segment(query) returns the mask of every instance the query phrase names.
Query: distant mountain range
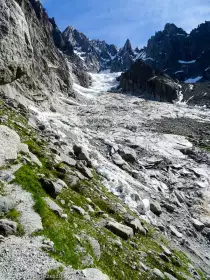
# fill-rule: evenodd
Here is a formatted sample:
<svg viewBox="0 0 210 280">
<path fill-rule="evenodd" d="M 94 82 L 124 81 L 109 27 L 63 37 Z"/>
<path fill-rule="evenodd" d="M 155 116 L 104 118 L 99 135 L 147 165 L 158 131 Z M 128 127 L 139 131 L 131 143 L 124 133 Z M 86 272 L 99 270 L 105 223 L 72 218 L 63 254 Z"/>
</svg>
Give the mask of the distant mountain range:
<svg viewBox="0 0 210 280">
<path fill-rule="evenodd" d="M 83 62 L 86 69 L 91 71 L 96 72 L 103 70 L 109 69 L 113 72 L 125 71 L 129 69 L 137 57 L 138 55 L 138 50 L 137 52 L 133 50 L 131 44 L 129 40 L 127 40 L 123 48 L 118 50 L 116 46 L 112 44 L 110 45 L 104 41 L 96 40 L 92 40 L 88 39 L 85 35 L 72 27 L 67 27 L 63 33 L 65 40 L 71 44 L 74 49 L 74 53 L 78 55 Z"/>
<path fill-rule="evenodd" d="M 119 49 L 113 44 L 109 45 L 105 41 L 95 40 L 91 40 L 82 33 L 72 27 L 67 27 L 62 35 L 65 41 L 72 45 L 74 52 L 80 59 L 86 70 L 96 72 L 108 69 L 112 72 L 124 72 L 128 70 L 137 59 L 140 59 L 154 68 L 182 81 L 191 82 L 210 80 L 210 21 L 206 21 L 193 30 L 188 34 L 182 29 L 171 23 L 167 23 L 163 31 L 159 31 L 148 40 L 147 46 L 141 49 L 133 48 L 129 39 L 125 43 L 123 47 Z"/>
</svg>

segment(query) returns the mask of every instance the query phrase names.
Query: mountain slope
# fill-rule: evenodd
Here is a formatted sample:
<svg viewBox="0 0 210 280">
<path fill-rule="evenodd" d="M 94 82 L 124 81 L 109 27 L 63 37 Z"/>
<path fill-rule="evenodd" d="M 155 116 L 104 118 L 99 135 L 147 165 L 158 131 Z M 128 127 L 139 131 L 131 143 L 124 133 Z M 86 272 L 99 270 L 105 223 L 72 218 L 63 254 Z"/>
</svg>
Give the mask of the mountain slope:
<svg viewBox="0 0 210 280">
<path fill-rule="evenodd" d="M 72 27 L 68 27 L 64 30 L 63 34 L 66 40 L 71 43 L 71 44 L 74 48 L 74 52 L 80 57 L 87 69 L 91 71 L 96 72 L 110 68 L 110 64 L 114 56 L 115 57 L 117 53 L 117 48 L 113 45 L 109 45 L 104 41 L 94 40 L 90 40 L 82 33 L 78 31 Z"/>
<path fill-rule="evenodd" d="M 54 92 L 52 91 L 62 92 L 67 95 L 71 94 L 72 84 L 68 71 L 67 65 L 63 56 L 57 49 L 51 36 L 51 30 L 52 28 L 46 13 L 39 1 L 32 0 L 28 1 L 24 0 L 19 0 L 15 1 L 1 1 L 1 42 L 1 76 L 2 74 L 1 84 L 11 84 L 11 86 L 20 90 L 17 85 L 21 80 L 21 87 L 25 87 L 22 91 L 23 96 L 27 92 L 28 92 L 26 97 L 39 101 L 41 101 L 48 97 L 48 91 Z"/>
<path fill-rule="evenodd" d="M 175 280 L 208 279 L 210 271 L 209 248 L 210 232 L 209 207 L 210 203 L 209 190 L 210 167 L 209 150 L 209 110 L 147 100 L 113 91 L 118 84 L 117 77 L 119 73 L 95 73 L 87 74 L 82 59 L 73 52 L 73 46 L 60 31 L 53 19 L 49 19 L 39 0 L 0 0 L 0 182 L 0 280 L 50 280 L 54 279 L 73 280 L 152 280 L 156 279 Z M 119 52 L 125 66 L 131 62 L 130 57 L 140 56 L 145 58 L 145 54 L 137 49 L 133 51 L 128 40 Z M 91 43 L 91 52 L 98 52 L 106 60 L 106 54 L 114 60 L 115 47 L 111 50 L 104 42 L 95 41 Z M 155 80 L 157 72 L 140 61 L 142 69 L 147 71 L 151 81 Z M 89 88 L 85 88 L 89 82 L 89 76 L 92 82 Z M 162 86 L 166 86 L 165 80 Z"/>
<path fill-rule="evenodd" d="M 209 56 L 210 52 L 210 44 L 208 39 L 210 35 L 210 22 L 206 21 L 193 30 L 188 34 L 182 29 L 173 24 L 169 23 L 166 24 L 163 31 L 159 31 L 148 40 L 147 46 L 142 49 L 133 49 L 131 43 L 128 39 L 123 47 L 119 50 L 113 45 L 108 45 L 105 41 L 93 40 L 88 39 L 84 34 L 71 27 L 67 27 L 63 34 L 66 40 L 67 40 L 73 45 L 75 54 L 78 54 L 86 69 L 90 71 L 95 72 L 108 69 L 112 72 L 124 72 L 130 69 L 131 65 L 138 59 L 142 59 L 146 63 L 150 65 L 154 68 L 182 81 L 186 81 L 188 83 L 192 82 L 209 80 L 210 76 Z"/>
<path fill-rule="evenodd" d="M 208 39 L 210 35 L 210 22 L 206 21 L 207 22 L 200 24 L 197 28 L 193 29 L 188 35 L 183 29 L 177 27 L 173 24 L 166 24 L 164 30 L 158 32 L 148 40 L 148 44 L 144 49 L 145 54 L 148 59 L 145 62 L 160 70 L 164 72 L 183 81 L 191 82 L 190 78 L 197 78 L 197 81 L 208 80 L 209 78 L 209 57 L 210 43 Z"/>
<path fill-rule="evenodd" d="M 63 33 L 64 37 L 66 41 L 70 42 L 74 49 L 74 53 L 79 56 L 84 66 L 88 71 L 95 72 L 103 71 L 108 69 L 112 72 L 120 72 L 128 70 L 136 59 L 144 56 L 143 51 L 138 49 L 133 50 L 131 43 L 129 39 L 125 42 L 125 44 L 122 48 L 118 50 L 113 44 L 109 45 L 105 41 L 95 40 L 91 40 L 87 38 L 84 34 L 72 27 L 67 27 Z"/>
</svg>

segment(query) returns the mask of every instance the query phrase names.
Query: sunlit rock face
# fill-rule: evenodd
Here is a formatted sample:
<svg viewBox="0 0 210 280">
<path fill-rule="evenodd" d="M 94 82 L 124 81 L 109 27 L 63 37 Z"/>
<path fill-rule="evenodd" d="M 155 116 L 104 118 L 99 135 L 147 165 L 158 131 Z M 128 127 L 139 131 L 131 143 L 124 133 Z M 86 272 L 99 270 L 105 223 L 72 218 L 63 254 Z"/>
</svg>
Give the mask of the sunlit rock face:
<svg viewBox="0 0 210 280">
<path fill-rule="evenodd" d="M 0 50 L 1 54 L 0 61 L 0 84 L 5 86 L 6 93 L 14 96 L 17 89 L 17 84 L 21 82 L 21 87 L 18 87 L 18 91 L 21 91 L 21 94 L 31 99 L 35 99 L 40 102 L 46 99 L 55 91 L 70 95 L 72 91 L 72 84 L 67 64 L 64 57 L 55 45 L 53 39 L 52 33 L 53 27 L 49 20 L 46 12 L 39 1 L 32 0 L 28 1 L 24 0 L 0 0 L 0 41 L 1 39 Z M 11 85 L 15 90 L 9 90 L 8 85 Z"/>
</svg>

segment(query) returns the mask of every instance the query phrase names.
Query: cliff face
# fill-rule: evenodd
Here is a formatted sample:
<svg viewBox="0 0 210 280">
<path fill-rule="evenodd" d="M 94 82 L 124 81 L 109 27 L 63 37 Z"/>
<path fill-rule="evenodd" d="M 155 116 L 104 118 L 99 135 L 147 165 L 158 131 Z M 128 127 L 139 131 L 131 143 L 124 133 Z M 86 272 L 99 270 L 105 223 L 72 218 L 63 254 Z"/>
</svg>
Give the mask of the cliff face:
<svg viewBox="0 0 210 280">
<path fill-rule="evenodd" d="M 156 32 L 156 34 L 149 39 L 147 45 L 144 49 L 145 55 L 144 61 L 148 64 L 166 73 L 183 81 L 188 81 L 189 79 L 196 78 L 200 81 L 204 81 L 209 80 L 209 66 L 210 44 L 209 40 L 210 32 L 210 22 L 206 20 L 206 22 L 199 25 L 198 27 L 194 29 L 188 34 L 181 28 L 179 28 L 173 24 L 166 24 L 164 30 Z"/>
<path fill-rule="evenodd" d="M 0 0 L 0 41 L 1 39 L 0 50 L 1 54 L 0 61 L 0 84 L 3 90 L 14 97 L 18 95 L 18 92 L 30 99 L 40 102 L 45 100 L 54 93 L 61 92 L 67 95 L 72 93 L 72 85 L 67 64 L 64 57 L 59 51 L 55 45 L 52 34 L 54 29 L 52 24 L 49 20 L 47 13 L 39 1 L 33 0 Z M 12 88 L 16 89 L 14 91 L 8 90 Z"/>
<path fill-rule="evenodd" d="M 170 76 L 165 75 L 159 71 L 155 70 L 150 66 L 146 64 L 141 60 L 137 60 L 131 67 L 128 71 L 122 74 L 120 78 L 120 87 L 123 92 L 128 92 L 133 93 L 137 95 L 146 95 L 150 98 L 161 101 L 165 101 L 170 102 L 178 98 L 179 86 L 176 81 L 169 77 Z"/>
<path fill-rule="evenodd" d="M 105 42 L 106 41 L 94 40 L 89 40 L 89 38 L 81 32 L 80 32 L 72 27 L 68 26 L 63 33 L 63 36 L 67 42 L 68 42 L 73 46 L 75 54 L 77 54 L 86 70 L 88 70 L 92 72 L 97 72 L 101 70 L 104 70 L 111 67 L 111 63 L 114 56 L 115 57 L 117 53 L 117 49 L 114 45 L 110 45 Z"/>
</svg>

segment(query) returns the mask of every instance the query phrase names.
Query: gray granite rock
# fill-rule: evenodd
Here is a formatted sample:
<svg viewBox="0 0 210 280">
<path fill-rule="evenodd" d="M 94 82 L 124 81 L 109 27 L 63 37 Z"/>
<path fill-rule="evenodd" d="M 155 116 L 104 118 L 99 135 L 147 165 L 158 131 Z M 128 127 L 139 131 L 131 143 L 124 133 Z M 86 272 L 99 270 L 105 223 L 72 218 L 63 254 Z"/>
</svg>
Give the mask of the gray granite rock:
<svg viewBox="0 0 210 280">
<path fill-rule="evenodd" d="M 44 200 L 49 208 L 57 215 L 63 218 L 62 216 L 63 214 L 63 209 L 58 205 L 51 199 L 49 197 L 45 197 Z"/>
<path fill-rule="evenodd" d="M 150 204 L 150 209 L 152 212 L 158 216 L 162 213 L 162 210 L 160 204 L 156 201 L 151 201 Z"/>
<path fill-rule="evenodd" d="M 125 225 L 121 224 L 117 222 L 112 221 L 108 221 L 107 225 L 106 223 L 106 228 L 113 232 L 115 234 L 124 239 L 128 239 L 132 237 L 134 233 L 132 228 Z"/>
<path fill-rule="evenodd" d="M 5 219 L 0 219 L 0 234 L 4 235 L 5 236 L 13 235 L 16 234 L 17 230 L 17 224 L 16 222 Z"/>
<path fill-rule="evenodd" d="M 7 196 L 0 196 L 0 213 L 4 213 L 5 214 L 7 213 L 14 208 L 15 208 L 16 204 L 16 203 L 11 197 Z"/>
</svg>

